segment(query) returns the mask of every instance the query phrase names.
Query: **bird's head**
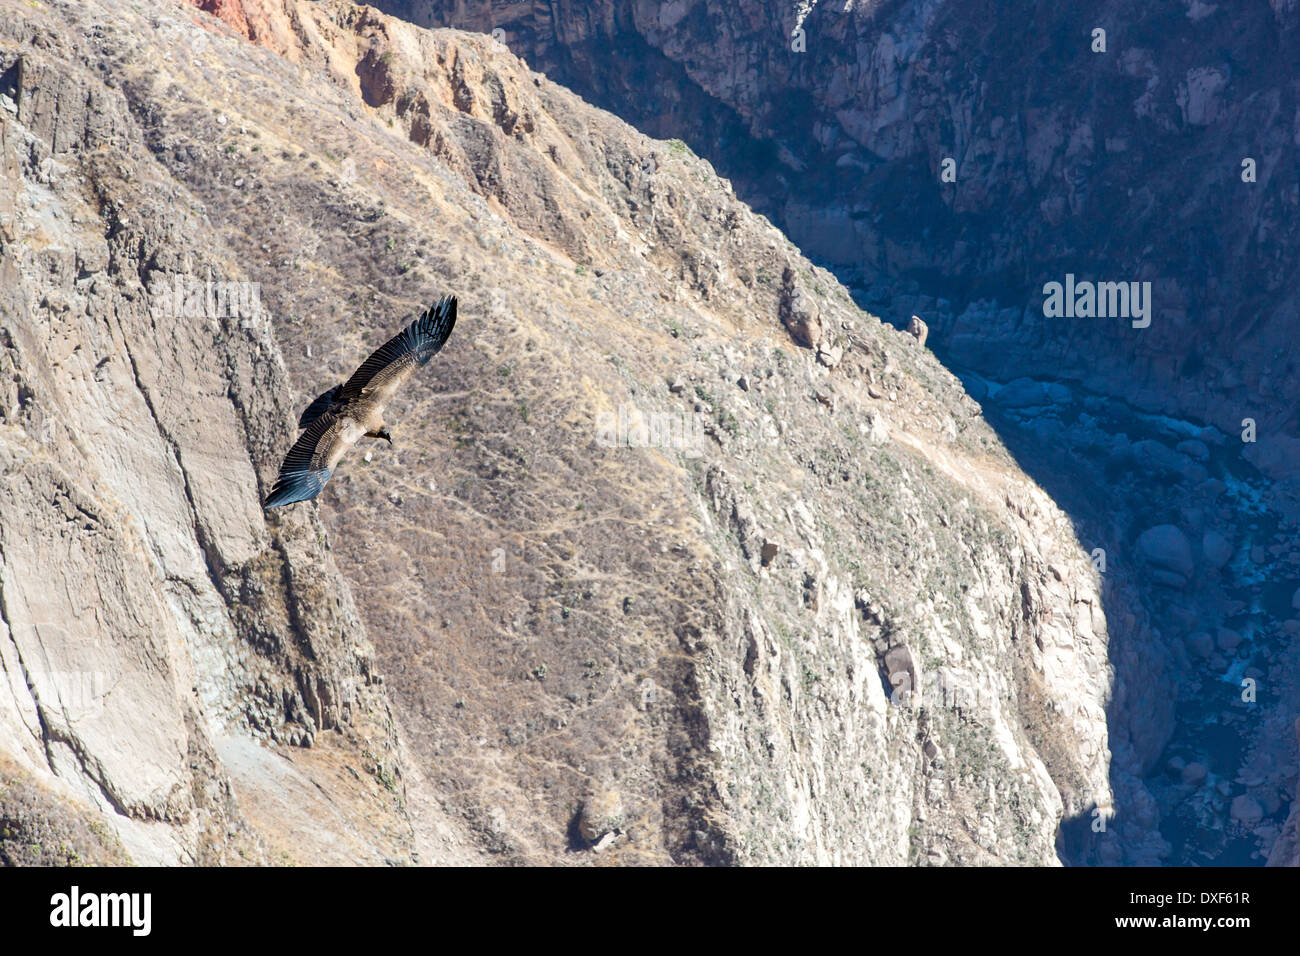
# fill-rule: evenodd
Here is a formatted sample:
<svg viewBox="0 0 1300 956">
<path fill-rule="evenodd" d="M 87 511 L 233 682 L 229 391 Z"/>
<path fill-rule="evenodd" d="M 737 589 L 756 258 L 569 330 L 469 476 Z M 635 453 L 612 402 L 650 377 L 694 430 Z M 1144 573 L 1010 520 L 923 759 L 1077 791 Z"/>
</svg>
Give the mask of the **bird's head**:
<svg viewBox="0 0 1300 956">
<path fill-rule="evenodd" d="M 384 428 L 378 431 L 378 437 L 387 441 L 392 446 L 393 442 L 391 434 L 387 428 Z"/>
</svg>

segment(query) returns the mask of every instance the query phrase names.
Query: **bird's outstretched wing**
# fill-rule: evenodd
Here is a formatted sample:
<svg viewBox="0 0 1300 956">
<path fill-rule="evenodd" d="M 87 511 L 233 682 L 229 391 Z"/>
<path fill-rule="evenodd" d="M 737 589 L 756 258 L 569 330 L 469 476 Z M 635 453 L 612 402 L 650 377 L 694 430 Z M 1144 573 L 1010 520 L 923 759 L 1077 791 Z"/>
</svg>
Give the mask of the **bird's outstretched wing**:
<svg viewBox="0 0 1300 956">
<path fill-rule="evenodd" d="M 315 498 L 321 491 L 330 477 L 334 466 L 353 442 L 347 441 L 336 415 L 327 414 L 318 418 L 302 433 L 285 458 L 276 481 L 263 507 L 268 509 Z"/>
<path fill-rule="evenodd" d="M 334 401 L 344 402 L 363 397 L 375 402 L 382 407 L 414 371 L 428 362 L 445 344 L 456 322 L 457 298 L 443 295 L 439 302 L 373 353 L 342 386 Z"/>
<path fill-rule="evenodd" d="M 319 418 L 331 411 L 336 401 L 342 385 L 336 385 L 319 396 L 306 408 L 300 417 L 298 426 L 300 430 L 308 427 Z"/>
</svg>

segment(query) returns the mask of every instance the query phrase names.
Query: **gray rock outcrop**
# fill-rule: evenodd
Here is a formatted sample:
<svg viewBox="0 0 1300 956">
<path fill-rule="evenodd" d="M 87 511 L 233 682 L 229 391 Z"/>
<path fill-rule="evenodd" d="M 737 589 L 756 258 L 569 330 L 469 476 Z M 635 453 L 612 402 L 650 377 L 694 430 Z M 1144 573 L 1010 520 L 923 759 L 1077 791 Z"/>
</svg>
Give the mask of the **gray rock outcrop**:
<svg viewBox="0 0 1300 956">
<path fill-rule="evenodd" d="M 0 56 L 24 56 L 30 81 L 18 114 L 0 114 L 0 669 L 0 751 L 13 763 L 17 812 L 32 832 L 82 834 L 96 820 L 113 839 L 87 841 L 88 855 L 145 862 L 569 862 L 573 823 L 614 863 L 1056 863 L 1058 825 L 1114 801 L 1107 710 L 1113 676 L 1100 581 L 1066 517 L 1022 471 L 941 364 L 869 314 L 680 144 L 652 141 L 531 71 L 490 38 L 415 28 L 353 4 L 282 1 L 220 5 L 232 28 L 184 5 L 95 0 L 0 7 Z M 265 518 L 257 503 L 295 433 L 296 412 L 434 293 L 459 294 L 464 319 L 440 361 L 393 407 L 395 448 L 351 458 L 315 504 Z M 249 313 L 180 315 L 163 298 L 177 279 L 257 284 Z M 905 645 L 919 688 L 909 707 L 890 704 L 878 658 Z M 832 373 L 786 335 L 804 345 L 843 348 Z M 43 819 L 30 810 L 44 791 L 58 795 Z"/>
<path fill-rule="evenodd" d="M 1195 570 L 1190 543 L 1184 533 L 1175 526 L 1166 524 L 1153 527 L 1142 533 L 1137 542 L 1138 552 L 1152 566 L 1152 575 L 1159 581 L 1175 587 L 1185 587 Z"/>
</svg>

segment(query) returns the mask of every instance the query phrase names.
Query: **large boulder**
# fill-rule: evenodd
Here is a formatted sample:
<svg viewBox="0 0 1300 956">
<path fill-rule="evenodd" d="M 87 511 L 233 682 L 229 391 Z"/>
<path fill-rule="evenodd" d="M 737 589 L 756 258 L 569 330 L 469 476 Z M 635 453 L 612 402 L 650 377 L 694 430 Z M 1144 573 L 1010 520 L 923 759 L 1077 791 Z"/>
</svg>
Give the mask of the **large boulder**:
<svg viewBox="0 0 1300 956">
<path fill-rule="evenodd" d="M 928 326 L 919 316 L 913 315 L 906 330 L 917 339 L 919 345 L 924 346 L 928 336 Z"/>
<path fill-rule="evenodd" d="M 1132 444 L 1132 452 L 1135 460 L 1139 467 L 1152 474 L 1172 474 L 1202 480 L 1205 476 L 1203 468 L 1184 455 L 1155 440 L 1145 439 Z"/>
<path fill-rule="evenodd" d="M 602 789 L 588 795 L 583 804 L 578 821 L 579 833 L 586 842 L 592 844 L 597 843 L 606 834 L 618 831 L 624 825 L 624 811 L 621 796 L 616 790 Z"/>
<path fill-rule="evenodd" d="M 908 703 L 919 690 L 920 678 L 914 656 L 907 644 L 898 644 L 888 649 L 884 655 L 884 667 L 892 690 L 891 699 L 898 703 Z"/>
<path fill-rule="evenodd" d="M 1226 537 L 1215 531 L 1206 531 L 1202 539 L 1202 550 L 1206 563 L 1211 567 L 1217 570 L 1227 565 L 1231 559 L 1233 552 L 1232 546 Z"/>
<path fill-rule="evenodd" d="M 1138 553 L 1152 567 L 1152 578 L 1161 583 L 1176 587 L 1184 587 L 1194 573 L 1194 563 L 1190 544 L 1185 534 L 1175 526 L 1166 524 L 1155 526 L 1142 533 L 1137 542 Z"/>
<path fill-rule="evenodd" d="M 1020 378 L 1009 382 L 999 390 L 993 398 L 994 403 L 1005 408 L 1026 408 L 1067 404 L 1072 400 L 1072 392 L 1068 387 L 1057 383 L 1046 383 L 1027 378 Z"/>
<path fill-rule="evenodd" d="M 820 308 L 810 293 L 805 289 L 797 284 L 794 271 L 787 267 L 783 274 L 783 287 L 780 305 L 780 319 L 796 342 L 806 347 L 815 348 L 822 339 L 823 329 L 820 316 Z"/>
<path fill-rule="evenodd" d="M 1230 813 L 1231 819 L 1249 828 L 1260 823 L 1264 815 L 1263 809 L 1255 799 L 1248 795 L 1243 794 L 1234 798 L 1231 804 Z"/>
<path fill-rule="evenodd" d="M 1200 462 L 1206 462 L 1209 458 L 1209 450 L 1205 443 L 1197 439 L 1189 439 L 1180 442 L 1175 446 L 1175 450 L 1180 453 L 1188 456 Z"/>
</svg>

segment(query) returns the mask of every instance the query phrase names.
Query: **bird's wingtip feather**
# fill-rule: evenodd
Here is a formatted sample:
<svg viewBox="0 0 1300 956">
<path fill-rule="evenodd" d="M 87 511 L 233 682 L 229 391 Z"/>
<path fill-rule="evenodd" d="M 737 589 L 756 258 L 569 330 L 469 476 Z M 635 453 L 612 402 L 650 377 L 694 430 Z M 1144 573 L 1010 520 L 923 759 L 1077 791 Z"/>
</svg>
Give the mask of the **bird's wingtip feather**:
<svg viewBox="0 0 1300 956">
<path fill-rule="evenodd" d="M 263 505 L 266 510 L 313 499 L 320 493 L 331 473 L 328 469 L 317 472 L 310 471 L 282 474 L 277 480 Z"/>
</svg>

